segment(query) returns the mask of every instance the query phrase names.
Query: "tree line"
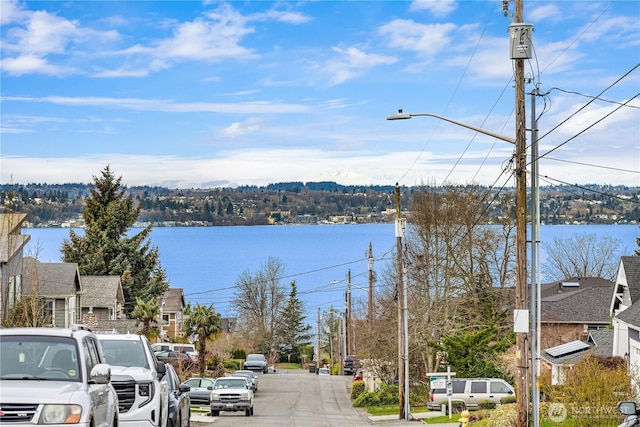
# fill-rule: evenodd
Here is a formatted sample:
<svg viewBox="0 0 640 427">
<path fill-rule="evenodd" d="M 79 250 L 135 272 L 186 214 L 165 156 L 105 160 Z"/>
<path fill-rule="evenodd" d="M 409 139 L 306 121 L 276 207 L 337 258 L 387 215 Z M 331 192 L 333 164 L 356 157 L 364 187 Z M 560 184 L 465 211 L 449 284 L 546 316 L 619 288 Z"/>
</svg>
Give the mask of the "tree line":
<svg viewBox="0 0 640 427">
<path fill-rule="evenodd" d="M 262 186 L 245 186 L 234 188 L 192 189 L 172 189 L 148 186 L 137 186 L 122 188 L 132 198 L 135 205 L 140 207 L 138 222 L 145 223 L 198 226 L 251 225 L 294 222 L 301 216 L 311 216 L 320 221 L 336 216 L 346 216 L 357 222 L 382 222 L 394 219 L 384 213 L 390 208 L 389 198 L 393 191 L 392 186 L 346 186 L 331 182 L 291 182 Z M 568 186 L 549 186 L 541 188 L 540 213 L 542 222 L 547 224 L 582 223 L 593 224 L 626 223 L 640 219 L 640 187 L 589 185 L 577 190 Z M 27 213 L 29 222 L 35 226 L 55 226 L 67 221 L 78 221 L 81 217 L 85 199 L 90 193 L 91 184 L 15 184 L 0 186 L 0 206 L 5 210 Z M 487 223 L 499 221 L 500 210 L 493 209 L 493 199 L 498 196 L 512 194 L 511 189 L 494 189 L 473 185 L 432 188 L 428 186 L 402 187 L 403 210 L 410 206 L 414 194 L 429 190 L 445 194 L 449 188 L 472 189 L 486 193 L 484 206 L 488 213 L 481 219 Z"/>
</svg>

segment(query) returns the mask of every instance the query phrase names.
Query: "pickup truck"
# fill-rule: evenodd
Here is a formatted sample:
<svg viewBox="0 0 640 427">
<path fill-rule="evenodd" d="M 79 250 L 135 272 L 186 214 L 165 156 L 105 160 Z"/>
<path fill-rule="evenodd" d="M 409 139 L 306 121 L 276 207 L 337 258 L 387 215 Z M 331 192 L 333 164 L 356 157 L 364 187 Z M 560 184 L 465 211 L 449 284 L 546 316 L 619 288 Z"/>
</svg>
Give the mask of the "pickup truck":
<svg viewBox="0 0 640 427">
<path fill-rule="evenodd" d="M 253 416 L 253 406 L 254 394 L 248 379 L 244 377 L 220 377 L 215 380 L 211 393 L 210 406 L 212 416 L 218 416 L 221 411 L 245 411 L 245 416 Z"/>
<path fill-rule="evenodd" d="M 111 366 L 111 381 L 118 395 L 119 407 L 119 426 L 144 427 L 166 427 L 167 423 L 169 402 L 168 387 L 165 376 L 166 372 L 166 367 L 164 363 L 157 360 L 146 337 L 142 335 L 132 334 L 97 334 L 102 345 L 107 361 Z"/>
</svg>

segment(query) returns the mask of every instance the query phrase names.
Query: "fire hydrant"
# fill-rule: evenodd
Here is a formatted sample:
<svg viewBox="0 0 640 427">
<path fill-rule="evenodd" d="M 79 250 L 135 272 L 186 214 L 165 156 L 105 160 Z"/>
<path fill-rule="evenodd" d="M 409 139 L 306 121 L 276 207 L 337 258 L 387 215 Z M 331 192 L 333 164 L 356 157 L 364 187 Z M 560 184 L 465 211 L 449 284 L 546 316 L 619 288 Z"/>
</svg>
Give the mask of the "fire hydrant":
<svg viewBox="0 0 640 427">
<path fill-rule="evenodd" d="M 465 410 L 461 412 L 461 415 L 459 419 L 459 427 L 467 427 L 469 423 L 470 416 L 470 412 L 467 410 Z"/>
</svg>

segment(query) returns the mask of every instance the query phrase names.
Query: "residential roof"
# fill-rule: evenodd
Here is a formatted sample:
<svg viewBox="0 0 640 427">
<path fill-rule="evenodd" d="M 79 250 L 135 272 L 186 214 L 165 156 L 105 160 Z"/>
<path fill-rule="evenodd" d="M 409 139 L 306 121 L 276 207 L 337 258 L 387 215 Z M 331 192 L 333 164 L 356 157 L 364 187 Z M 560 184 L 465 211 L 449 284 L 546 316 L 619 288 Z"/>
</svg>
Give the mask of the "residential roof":
<svg viewBox="0 0 640 427">
<path fill-rule="evenodd" d="M 640 256 L 622 256 L 620 259 L 620 264 L 624 271 L 631 299 L 631 303 L 634 304 L 640 300 Z"/>
<path fill-rule="evenodd" d="M 163 295 L 160 299 L 163 311 L 163 312 L 167 313 L 174 312 L 180 312 L 186 305 L 184 296 L 184 292 L 183 288 L 170 288 L 165 291 Z"/>
<path fill-rule="evenodd" d="M 24 290 L 23 294 L 29 293 L 36 290 L 39 295 L 52 298 L 59 297 L 66 297 L 73 295 L 82 291 L 77 263 L 43 263 L 38 261 L 32 257 L 26 257 L 23 262 L 23 276 L 22 281 Z"/>
<path fill-rule="evenodd" d="M 588 340 L 595 344 L 595 348 L 593 349 L 593 353 L 602 356 L 613 356 L 613 351 L 614 329 L 598 329 L 596 330 L 589 330 L 589 336 Z"/>
<path fill-rule="evenodd" d="M 541 323 L 571 323 L 600 324 L 607 325 L 610 321 L 609 308 L 614 289 L 614 282 L 600 278 L 574 278 L 543 285 L 541 293 Z M 579 286 L 567 286 L 568 281 Z"/>
<path fill-rule="evenodd" d="M 81 281 L 84 292 L 82 303 L 83 307 L 113 307 L 118 302 L 124 305 L 124 296 L 119 276 L 81 276 Z"/>
<path fill-rule="evenodd" d="M 636 303 L 619 313 L 615 318 L 635 327 L 640 329 L 640 302 Z"/>
</svg>

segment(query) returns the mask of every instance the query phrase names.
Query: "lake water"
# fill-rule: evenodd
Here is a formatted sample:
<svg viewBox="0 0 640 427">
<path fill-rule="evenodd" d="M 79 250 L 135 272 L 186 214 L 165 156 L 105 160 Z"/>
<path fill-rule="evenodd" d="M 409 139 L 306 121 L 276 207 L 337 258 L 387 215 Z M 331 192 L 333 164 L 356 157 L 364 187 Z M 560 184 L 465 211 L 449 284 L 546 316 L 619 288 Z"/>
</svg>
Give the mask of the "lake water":
<svg viewBox="0 0 640 427">
<path fill-rule="evenodd" d="M 365 299 L 368 282 L 368 247 L 372 244 L 376 272 L 381 275 L 383 267 L 395 262 L 394 250 L 396 243 L 394 224 L 359 224 L 355 225 L 246 226 L 154 228 L 151 234 L 151 244 L 159 248 L 162 265 L 166 272 L 171 287 L 184 289 L 187 302 L 212 305 L 223 317 L 231 316 L 230 305 L 236 280 L 245 271 L 254 272 L 260 269 L 270 257 L 278 258 L 286 268 L 286 275 L 281 282 L 287 285 L 294 279 L 312 324 L 318 307 L 327 308 L 331 305 L 339 309 L 343 309 L 347 274 L 351 271 L 352 299 Z M 541 230 L 541 244 L 550 243 L 556 237 L 567 238 L 573 235 L 595 234 L 600 237 L 607 235 L 621 241 L 623 246 L 622 255 L 631 255 L 638 247 L 635 240 L 639 235 L 638 225 L 542 225 Z M 41 262 L 60 262 L 60 248 L 64 239 L 68 239 L 69 230 L 60 228 L 22 229 L 23 234 L 31 235 L 31 239 L 25 250 L 25 255 L 36 255 Z M 544 263 L 544 251 L 540 260 Z"/>
</svg>

